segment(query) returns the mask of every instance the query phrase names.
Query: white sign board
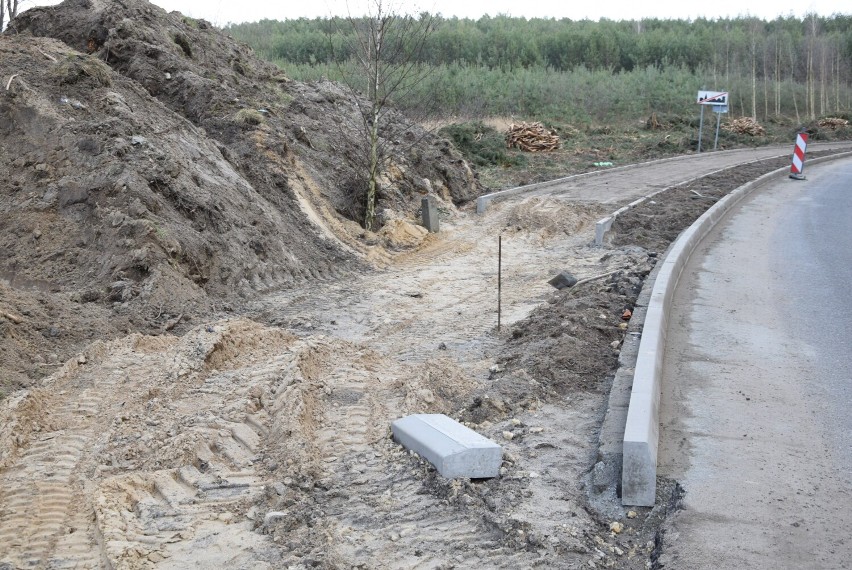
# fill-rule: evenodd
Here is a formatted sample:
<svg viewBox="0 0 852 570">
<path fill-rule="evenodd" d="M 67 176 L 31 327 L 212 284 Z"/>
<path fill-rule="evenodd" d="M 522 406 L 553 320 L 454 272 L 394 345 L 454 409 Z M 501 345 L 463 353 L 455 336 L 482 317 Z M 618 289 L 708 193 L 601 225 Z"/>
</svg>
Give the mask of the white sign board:
<svg viewBox="0 0 852 570">
<path fill-rule="evenodd" d="M 728 92 L 702 91 L 698 91 L 697 100 L 697 104 L 710 105 L 728 105 Z"/>
<path fill-rule="evenodd" d="M 713 112 L 717 113 L 724 114 L 728 113 L 728 106 L 726 105 L 713 105 Z"/>
</svg>

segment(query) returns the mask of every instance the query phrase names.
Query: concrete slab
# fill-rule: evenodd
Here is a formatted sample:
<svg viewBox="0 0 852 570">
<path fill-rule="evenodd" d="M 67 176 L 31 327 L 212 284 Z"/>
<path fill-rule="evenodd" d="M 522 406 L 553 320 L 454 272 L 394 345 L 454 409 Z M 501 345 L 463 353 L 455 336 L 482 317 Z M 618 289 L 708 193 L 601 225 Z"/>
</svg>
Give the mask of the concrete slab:
<svg viewBox="0 0 852 570">
<path fill-rule="evenodd" d="M 439 214 L 435 203 L 428 197 L 423 197 L 421 201 L 422 221 L 423 224 L 430 233 L 439 233 Z"/>
<path fill-rule="evenodd" d="M 432 463 L 441 475 L 447 478 L 490 478 L 498 476 L 502 461 L 502 447 L 491 440 L 477 433 L 443 414 L 416 414 L 393 421 L 391 427 L 394 439 L 408 449 L 414 451 Z"/>
</svg>

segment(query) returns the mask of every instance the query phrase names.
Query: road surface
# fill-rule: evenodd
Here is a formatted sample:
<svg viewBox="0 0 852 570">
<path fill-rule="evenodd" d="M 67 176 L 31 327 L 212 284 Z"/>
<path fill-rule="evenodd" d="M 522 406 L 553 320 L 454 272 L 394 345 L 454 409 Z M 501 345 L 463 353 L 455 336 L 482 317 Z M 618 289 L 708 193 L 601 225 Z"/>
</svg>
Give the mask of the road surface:
<svg viewBox="0 0 852 570">
<path fill-rule="evenodd" d="M 678 480 L 685 489 L 684 508 L 667 521 L 661 563 L 670 568 L 852 568 L 852 451 L 851 444 L 852 370 L 847 319 L 852 309 L 852 227 L 852 160 L 812 167 L 805 182 L 783 179 L 761 190 L 734 210 L 696 251 L 677 290 L 669 326 L 662 397 L 660 475 Z"/>
<path fill-rule="evenodd" d="M 780 146 L 749 148 L 684 155 L 620 168 L 606 169 L 585 174 L 573 176 L 542 184 L 537 187 L 523 191 L 524 197 L 548 196 L 563 200 L 612 204 L 622 204 L 684 182 L 708 175 L 723 169 L 755 161 L 788 156 L 792 159 L 793 145 L 792 140 L 789 146 Z M 847 140 L 813 144 L 808 147 L 809 152 L 837 149 L 849 150 L 851 145 Z M 518 198 L 510 189 L 508 194 Z"/>
</svg>

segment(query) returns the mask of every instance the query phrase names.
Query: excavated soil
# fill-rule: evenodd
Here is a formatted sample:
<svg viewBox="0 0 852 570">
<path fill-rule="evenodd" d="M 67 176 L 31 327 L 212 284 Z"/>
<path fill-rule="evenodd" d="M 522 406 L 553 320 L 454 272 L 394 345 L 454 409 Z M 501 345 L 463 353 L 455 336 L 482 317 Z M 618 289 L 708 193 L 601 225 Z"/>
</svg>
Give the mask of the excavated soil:
<svg viewBox="0 0 852 570">
<path fill-rule="evenodd" d="M 613 206 L 533 195 L 497 204 L 481 217 L 462 204 L 481 191 L 469 169 L 444 142 L 429 139 L 399 155 L 384 184 L 382 230 L 373 235 L 346 218 L 355 198 L 345 190 L 355 171 L 354 140 L 332 124 L 351 116 L 344 91 L 328 82 L 310 86 L 289 82 L 205 23 L 162 11 L 142 1 L 69 0 L 59 6 L 25 12 L 0 39 L 0 78 L 11 86 L 0 94 L 0 161 L 10 174 L 0 182 L 0 367 L 6 395 L 0 402 L 0 568 L 647 568 L 657 558 L 656 531 L 678 495 L 675 484 L 654 509 L 616 510 L 606 518 L 591 506 L 584 483 L 597 460 L 598 434 L 628 317 L 646 276 L 673 236 L 713 202 L 692 192 L 717 198 L 735 185 L 730 176 L 666 190 L 618 219 L 612 244 L 593 247 L 594 223 Z M 391 440 L 389 422 L 410 413 L 446 413 L 504 446 L 501 476 L 490 480 L 448 480 Z M 421 196 L 429 194 L 442 205 L 441 233 L 428 235 L 412 221 Z M 555 291 L 547 280 L 566 269 L 582 280 L 570 289 Z M 498 235 L 502 242 L 502 327 L 497 331 Z M 777 166 L 754 162 L 735 174 L 749 180 Z M 267 109 L 258 124 L 246 124 L 240 110 Z"/>
<path fill-rule="evenodd" d="M 359 227 L 363 189 L 360 120 L 352 93 L 329 81 L 310 85 L 290 81 L 278 70 L 203 21 L 168 13 L 142 0 L 116 2 L 69 0 L 57 6 L 30 10 L 18 16 L 0 39 L 0 165 L 6 175 L 0 183 L 0 282 L 5 282 L 1 310 L 19 307 L 21 323 L 0 350 L 4 364 L 0 392 L 27 386 L 95 338 L 110 339 L 135 330 L 151 334 L 190 328 L 199 316 L 232 311 L 263 291 L 337 278 L 360 265 L 383 265 L 396 251 L 417 246 L 427 234 L 415 222 L 422 196 L 430 196 L 447 212 L 482 192 L 469 167 L 449 144 L 412 125 L 406 126 L 403 117 L 389 111 L 384 124 L 406 142 L 395 146 L 379 188 L 378 214 L 383 227 L 375 234 Z"/>
</svg>

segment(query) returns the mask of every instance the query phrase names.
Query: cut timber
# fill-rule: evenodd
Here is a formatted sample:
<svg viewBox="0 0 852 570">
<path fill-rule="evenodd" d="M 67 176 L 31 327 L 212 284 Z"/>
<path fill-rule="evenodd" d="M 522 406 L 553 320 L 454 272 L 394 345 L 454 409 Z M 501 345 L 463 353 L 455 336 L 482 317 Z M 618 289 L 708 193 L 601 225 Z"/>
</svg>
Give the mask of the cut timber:
<svg viewBox="0 0 852 570">
<path fill-rule="evenodd" d="M 848 126 L 849 121 L 845 119 L 834 117 L 827 117 L 819 120 L 818 125 L 824 128 L 828 128 L 832 130 L 835 130 L 842 127 Z"/>
<path fill-rule="evenodd" d="M 739 134 L 754 136 L 762 136 L 766 134 L 765 130 L 754 118 L 748 117 L 743 117 L 734 119 L 728 123 L 723 127 L 725 130 Z"/>
<path fill-rule="evenodd" d="M 506 137 L 506 144 L 508 149 L 514 147 L 524 151 L 531 152 L 553 151 L 559 148 L 560 144 L 559 136 L 552 131 L 547 130 L 542 123 L 538 122 L 529 123 L 521 122 L 523 123 L 510 125 Z"/>
<path fill-rule="evenodd" d="M 399 419 L 393 422 L 391 427 L 394 439 L 408 449 L 414 451 L 432 463 L 441 475 L 447 478 L 489 478 L 498 476 L 502 461 L 502 448 L 496 443 L 473 431 L 443 414 L 416 414 Z"/>
</svg>

